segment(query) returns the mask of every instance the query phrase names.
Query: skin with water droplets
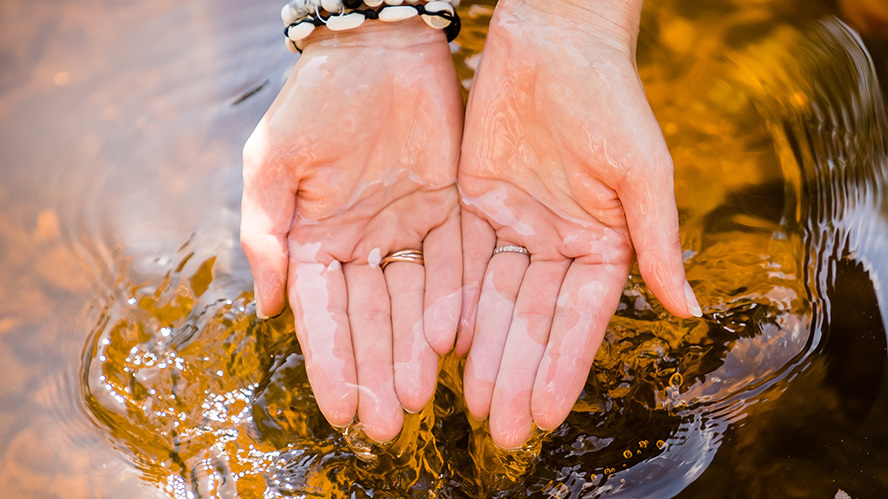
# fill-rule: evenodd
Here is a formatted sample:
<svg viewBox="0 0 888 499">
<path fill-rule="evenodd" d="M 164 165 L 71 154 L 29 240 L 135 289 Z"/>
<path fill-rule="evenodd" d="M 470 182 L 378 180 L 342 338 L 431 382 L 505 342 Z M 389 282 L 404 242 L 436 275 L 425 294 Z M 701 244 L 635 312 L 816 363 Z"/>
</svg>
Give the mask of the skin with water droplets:
<svg viewBox="0 0 888 499">
<path fill-rule="evenodd" d="M 697 313 L 686 296 L 672 178 L 672 162 L 655 119 L 647 103 L 633 60 L 640 2 L 630 5 L 631 15 L 621 18 L 603 8 L 576 10 L 570 1 L 564 7 L 575 16 L 549 12 L 545 3 L 508 1 L 498 6 L 490 26 L 483 59 L 469 100 L 459 176 L 467 260 L 487 251 L 491 241 L 527 247 L 532 261 L 518 262 L 515 255 L 486 256 L 486 271 L 467 269 L 466 286 L 473 296 L 464 308 L 457 345 L 471 344 L 465 371 L 466 404 L 474 418 L 490 417 L 491 434 L 497 443 L 510 448 L 523 444 L 535 425 L 548 430 L 562 423 L 580 392 L 609 321 L 615 311 L 631 264 L 637 256 L 643 277 L 668 310 L 682 318 Z"/>
<path fill-rule="evenodd" d="M 401 429 L 404 408 L 414 413 L 426 405 L 434 392 L 438 360 L 436 349 L 444 353 L 451 348 L 459 314 L 461 273 L 456 166 L 462 126 L 462 106 L 448 47 L 443 35 L 416 19 L 393 25 L 374 23 L 354 31 L 313 33 L 291 76 L 245 146 L 243 211 L 241 238 L 253 272 L 262 315 L 273 316 L 280 312 L 287 297 L 294 312 L 297 334 L 306 357 L 306 369 L 321 411 L 334 426 L 346 425 L 357 415 L 366 434 L 377 441 L 392 440 Z M 387 254 L 407 248 L 423 249 L 426 265 L 398 262 L 382 271 L 378 262 Z M 427 330 L 422 323 L 426 308 L 435 317 L 451 321 Z"/>
</svg>

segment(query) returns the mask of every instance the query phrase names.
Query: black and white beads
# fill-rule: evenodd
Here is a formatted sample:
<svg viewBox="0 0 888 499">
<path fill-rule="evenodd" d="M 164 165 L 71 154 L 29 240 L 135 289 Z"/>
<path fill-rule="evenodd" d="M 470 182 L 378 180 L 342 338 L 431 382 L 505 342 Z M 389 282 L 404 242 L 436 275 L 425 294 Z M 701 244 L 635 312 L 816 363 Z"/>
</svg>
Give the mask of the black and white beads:
<svg viewBox="0 0 888 499">
<path fill-rule="evenodd" d="M 304 40 L 318 27 L 325 27 L 332 31 L 347 31 L 361 26 L 368 19 L 386 22 L 396 22 L 419 16 L 430 27 L 444 30 L 449 42 L 456 38 L 460 28 L 460 21 L 456 11 L 459 0 L 443 1 L 439 0 L 422 3 L 418 0 L 341 0 L 293 0 L 283 7 L 281 15 L 285 25 L 286 47 L 293 52 L 301 52 Z M 361 9 L 364 5 L 370 8 Z"/>
</svg>

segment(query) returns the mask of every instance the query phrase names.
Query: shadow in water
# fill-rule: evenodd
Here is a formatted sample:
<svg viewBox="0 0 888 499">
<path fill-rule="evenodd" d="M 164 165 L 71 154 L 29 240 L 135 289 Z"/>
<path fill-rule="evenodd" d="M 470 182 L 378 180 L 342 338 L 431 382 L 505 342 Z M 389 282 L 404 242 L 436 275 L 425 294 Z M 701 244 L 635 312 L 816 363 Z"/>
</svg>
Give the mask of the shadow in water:
<svg viewBox="0 0 888 499">
<path fill-rule="evenodd" d="M 831 321 L 824 334 L 825 340 L 820 350 L 779 396 L 780 402 L 748 416 L 744 422 L 729 429 L 714 460 L 703 474 L 677 497 L 756 497 L 807 498 L 815 489 L 829 496 L 842 489 L 852 497 L 877 497 L 882 495 L 888 482 L 888 454 L 881 450 L 888 447 L 888 435 L 883 424 L 888 413 L 888 355 L 885 332 L 870 279 L 860 265 L 843 259 L 836 267 L 837 276 L 828 293 L 831 298 Z"/>
<path fill-rule="evenodd" d="M 792 377 L 792 382 L 778 387 L 770 397 L 781 401 L 750 412 L 745 421 L 727 430 L 721 449 L 705 473 L 678 497 L 810 497 L 813 489 L 828 495 L 843 490 L 852 497 L 882 496 L 888 486 L 888 433 L 883 423 L 888 412 L 888 349 L 886 345 L 888 266 L 886 179 L 888 175 L 885 109 L 871 61 L 856 35 L 838 21 L 826 20 L 808 31 L 806 41 L 786 40 L 792 49 L 766 69 L 754 61 L 747 67 L 761 91 L 756 103 L 775 141 L 787 179 L 787 194 L 798 200 L 796 218 L 808 234 L 809 288 L 822 296 L 819 306 L 823 318 L 823 330 Z M 787 69 L 799 63 L 804 70 L 799 74 Z"/>
</svg>

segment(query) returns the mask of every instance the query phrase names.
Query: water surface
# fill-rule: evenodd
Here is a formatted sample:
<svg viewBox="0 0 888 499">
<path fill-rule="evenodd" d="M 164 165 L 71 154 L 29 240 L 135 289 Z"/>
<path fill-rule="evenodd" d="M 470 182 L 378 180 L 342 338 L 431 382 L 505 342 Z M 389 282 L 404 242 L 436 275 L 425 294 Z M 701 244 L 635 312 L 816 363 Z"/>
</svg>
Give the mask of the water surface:
<svg viewBox="0 0 888 499">
<path fill-rule="evenodd" d="M 445 358 L 434 404 L 407 420 L 400 439 L 384 447 L 370 443 L 354 427 L 341 434 L 328 427 L 313 402 L 289 315 L 265 322 L 256 321 L 250 273 L 237 241 L 240 187 L 240 149 L 295 61 L 283 46 L 274 2 L 16 2 L 0 5 L 0 170 L 0 361 L 5 373 L 0 385 L 0 490 L 12 497 L 378 497 L 833 497 L 840 488 L 853 497 L 876 497 L 888 490 L 888 396 L 884 320 L 888 311 L 888 211 L 885 107 L 871 60 L 858 36 L 834 18 L 828 4 L 805 2 L 664 1 L 647 6 L 639 46 L 639 71 L 674 158 L 687 271 L 707 314 L 701 320 L 677 320 L 667 315 L 633 273 L 579 403 L 565 424 L 513 454 L 495 449 L 483 425 L 468 422 L 461 399 L 459 359 Z M 469 85 L 493 2 L 463 2 L 464 32 L 453 49 L 464 87 Z"/>
</svg>

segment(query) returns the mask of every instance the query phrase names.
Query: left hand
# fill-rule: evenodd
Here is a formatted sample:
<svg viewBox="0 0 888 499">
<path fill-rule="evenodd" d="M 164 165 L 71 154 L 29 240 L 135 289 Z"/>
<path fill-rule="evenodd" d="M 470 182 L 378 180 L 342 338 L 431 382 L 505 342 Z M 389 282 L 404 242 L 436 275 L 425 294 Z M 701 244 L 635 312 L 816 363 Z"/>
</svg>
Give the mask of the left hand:
<svg viewBox="0 0 888 499">
<path fill-rule="evenodd" d="M 553 6 L 543 1 L 541 10 L 528 1 L 500 2 L 489 29 L 483 58 L 470 95 L 459 175 L 463 208 L 463 229 L 466 291 L 456 353 L 470 349 L 465 369 L 464 388 L 467 407 L 475 419 L 489 418 L 493 441 L 504 447 L 518 447 L 530 436 L 534 423 L 542 429 L 554 429 L 566 418 L 581 391 L 608 324 L 615 311 L 636 253 L 643 278 L 668 311 L 682 318 L 701 313 L 683 271 L 670 156 L 635 69 L 632 27 L 594 19 L 587 4 L 568 17 L 546 12 Z M 494 246 L 524 245 L 531 256 L 505 252 L 491 257 Z M 555 11 L 565 12 L 569 2 L 562 2 Z"/>
</svg>

